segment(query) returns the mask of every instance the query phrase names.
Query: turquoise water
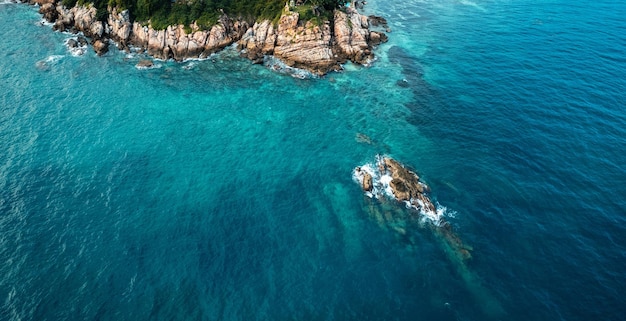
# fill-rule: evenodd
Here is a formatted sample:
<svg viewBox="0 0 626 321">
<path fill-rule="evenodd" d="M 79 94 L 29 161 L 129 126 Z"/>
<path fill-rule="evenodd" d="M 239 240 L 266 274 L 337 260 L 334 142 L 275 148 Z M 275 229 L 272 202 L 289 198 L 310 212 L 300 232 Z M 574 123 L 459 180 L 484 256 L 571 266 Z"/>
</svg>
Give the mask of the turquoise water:
<svg viewBox="0 0 626 321">
<path fill-rule="evenodd" d="M 372 0 L 366 10 L 389 18 L 391 41 L 377 50 L 379 58 L 370 69 L 347 65 L 346 72 L 317 79 L 296 79 L 240 59 L 232 49 L 205 61 L 159 62 L 160 69 L 138 70 L 134 66 L 141 57 L 112 52 L 103 57 L 70 55 L 63 42 L 71 36 L 41 25 L 36 8 L 17 4 L 0 4 L 0 216 L 0 320 L 160 319 L 180 320 L 622 320 L 626 261 L 626 151 L 625 136 L 626 4 L 609 0 L 583 4 L 563 1 L 404 1 Z M 365 197 L 350 175 L 353 167 L 373 161 L 376 153 L 388 154 L 418 170 L 462 240 L 474 247 L 473 258 L 465 267 L 450 259 L 440 239 L 428 228 L 410 224 L 403 236 L 371 219 L 370 208 L 377 203 Z M 369 136 L 371 145 L 358 140 L 357 133 Z"/>
</svg>

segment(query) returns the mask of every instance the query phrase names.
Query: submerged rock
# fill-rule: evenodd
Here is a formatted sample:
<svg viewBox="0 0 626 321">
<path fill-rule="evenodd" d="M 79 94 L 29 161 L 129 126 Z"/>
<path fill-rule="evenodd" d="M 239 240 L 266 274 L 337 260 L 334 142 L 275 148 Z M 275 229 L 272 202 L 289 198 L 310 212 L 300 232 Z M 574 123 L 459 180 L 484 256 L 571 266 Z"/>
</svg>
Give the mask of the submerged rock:
<svg viewBox="0 0 626 321">
<path fill-rule="evenodd" d="M 357 142 L 366 144 L 371 145 L 373 144 L 373 142 L 371 138 L 365 134 L 361 133 L 357 133 L 355 136 L 355 139 Z"/>
<path fill-rule="evenodd" d="M 154 67 L 154 62 L 151 60 L 146 59 L 142 59 L 137 63 L 136 67 L 141 68 L 150 68 Z"/>
</svg>

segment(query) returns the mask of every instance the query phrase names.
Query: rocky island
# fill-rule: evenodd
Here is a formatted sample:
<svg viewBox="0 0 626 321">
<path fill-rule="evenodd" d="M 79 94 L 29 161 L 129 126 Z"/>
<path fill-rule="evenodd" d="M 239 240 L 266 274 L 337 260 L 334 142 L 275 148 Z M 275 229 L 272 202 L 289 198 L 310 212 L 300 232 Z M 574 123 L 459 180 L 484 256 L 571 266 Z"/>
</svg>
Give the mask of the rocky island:
<svg viewBox="0 0 626 321">
<path fill-rule="evenodd" d="M 387 214 L 379 215 L 380 209 L 375 206 L 368 208 L 374 217 L 379 217 L 382 225 L 388 225 L 399 233 L 404 234 L 411 221 L 416 221 L 427 224 L 444 242 L 450 253 L 455 259 L 461 262 L 471 258 L 471 247 L 466 245 L 462 241 L 454 232 L 451 225 L 445 219 L 441 210 L 437 209 L 428 195 L 430 189 L 415 172 L 410 170 L 394 159 L 386 156 L 378 156 L 374 165 L 368 164 L 354 168 L 353 176 L 361 186 L 366 195 L 384 202 L 388 199 L 398 202 L 404 203 L 409 210 L 408 214 L 403 211 L 397 211 L 386 209 L 382 210 Z"/>
<path fill-rule="evenodd" d="M 105 9 L 88 2 L 74 2 L 74 6 L 67 6 L 69 0 L 28 0 L 32 4 L 40 5 L 39 11 L 55 30 L 81 33 L 88 38 L 96 53 L 105 54 L 112 42 L 121 50 L 128 50 L 132 47 L 145 52 L 154 58 L 180 61 L 190 58 L 205 58 L 214 53 L 235 44 L 243 56 L 257 63 L 262 63 L 265 56 L 272 55 L 289 66 L 306 70 L 319 75 L 335 70 L 340 70 L 342 64 L 348 61 L 364 65 L 369 64 L 374 58 L 373 47 L 388 40 L 384 31 L 370 30 L 370 26 L 387 25 L 383 18 L 375 16 L 366 17 L 355 9 L 363 3 L 346 5 L 345 1 L 324 2 L 319 0 L 320 5 L 310 4 L 305 1 L 287 2 L 273 19 L 225 12 L 221 7 L 211 16 L 197 19 L 186 24 L 172 24 L 164 26 L 162 22 L 155 22 L 164 8 L 150 16 L 150 11 L 143 15 L 147 21 L 132 16 L 139 15 L 142 11 L 123 9 L 124 4 L 113 0 L 109 1 Z M 191 11 L 200 0 L 174 0 L 169 5 L 170 10 L 177 8 L 186 8 Z M 138 0 L 136 8 L 144 0 Z"/>
<path fill-rule="evenodd" d="M 471 270 L 468 265 L 471 254 L 472 247 L 465 244 L 454 231 L 451 224 L 445 219 L 443 210 L 433 204 L 429 196 L 430 189 L 414 171 L 392 158 L 378 155 L 374 164 L 367 164 L 357 167 L 353 171 L 353 178 L 360 186 L 366 195 L 365 210 L 382 228 L 394 231 L 409 244 L 413 243 L 409 229 L 417 226 L 431 230 L 448 258 L 466 284 L 467 288 L 483 311 L 494 319 L 501 319 L 506 313 L 498 300 L 483 283 L 482 279 Z M 402 203 L 406 206 L 397 206 Z"/>
</svg>

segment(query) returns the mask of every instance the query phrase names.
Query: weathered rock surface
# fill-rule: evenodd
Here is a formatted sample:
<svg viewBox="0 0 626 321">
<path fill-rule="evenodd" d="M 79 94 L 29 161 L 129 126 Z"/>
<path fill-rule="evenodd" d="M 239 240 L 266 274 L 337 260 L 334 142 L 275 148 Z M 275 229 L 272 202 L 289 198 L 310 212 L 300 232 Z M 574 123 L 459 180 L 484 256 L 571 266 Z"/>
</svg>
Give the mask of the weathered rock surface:
<svg viewBox="0 0 626 321">
<path fill-rule="evenodd" d="M 101 40 L 95 40 L 93 44 L 94 51 L 99 55 L 101 55 L 107 52 L 108 50 L 108 42 Z"/>
<path fill-rule="evenodd" d="M 224 14 L 210 30 L 201 30 L 195 23 L 188 28 L 182 25 L 169 26 L 164 30 L 155 30 L 148 25 L 143 25 L 138 22 L 131 22 L 128 10 L 108 7 L 109 14 L 106 21 L 98 21 L 97 10 L 92 4 L 78 5 L 69 9 L 63 6 L 59 0 L 29 0 L 40 5 L 40 12 L 47 21 L 54 22 L 54 30 L 80 32 L 90 38 L 94 49 L 100 55 L 108 50 L 109 39 L 114 41 L 120 49 L 128 50 L 131 45 L 142 49 L 155 58 L 181 60 L 188 58 L 204 58 L 236 42 L 243 55 L 256 63 L 261 63 L 265 55 L 272 55 L 281 60 L 289 66 L 308 70 L 318 74 L 341 69 L 340 64 L 348 60 L 361 64 L 366 64 L 373 58 L 372 47 L 388 39 L 381 32 L 369 31 L 370 18 L 359 14 L 354 8 L 348 8 L 344 11 L 335 10 L 333 23 L 328 21 L 317 24 L 310 21 L 301 21 L 298 12 L 292 12 L 287 5 L 277 25 L 268 20 L 257 22 L 251 27 L 245 20 L 232 20 Z"/>
<path fill-rule="evenodd" d="M 401 164 L 390 158 L 384 157 L 383 162 L 385 167 L 391 174 L 392 179 L 389 184 L 396 199 L 403 201 L 407 201 L 417 208 L 421 208 L 425 211 L 432 212 L 436 212 L 436 209 L 432 202 L 425 194 L 425 184 L 420 181 L 418 175 L 407 169 Z"/>
<path fill-rule="evenodd" d="M 347 8 L 345 13 L 339 10 L 334 12 L 334 23 L 326 22 L 320 25 L 314 24 L 310 21 L 300 21 L 298 12 L 292 12 L 286 7 L 276 28 L 268 21 L 255 23 L 245 34 L 239 42 L 239 48 L 243 50 L 245 56 L 254 61 L 261 62 L 264 55 L 274 55 L 291 66 L 306 69 L 319 74 L 323 74 L 331 70 L 341 69 L 340 64 L 348 60 L 361 64 L 366 64 L 373 59 L 372 46 L 388 41 L 386 35 L 379 32 L 369 32 L 369 19 L 358 13 L 355 9 Z"/>
<path fill-rule="evenodd" d="M 110 14 L 109 15 L 107 21 L 109 29 L 109 34 L 112 40 L 119 44 L 120 48 L 125 49 L 127 48 L 131 33 L 133 29 L 128 10 L 124 10 L 119 12 L 118 8 L 114 7 L 109 9 Z"/>
<path fill-rule="evenodd" d="M 355 170 L 358 176 L 362 176 L 362 180 L 361 185 L 364 191 L 371 192 L 373 189 L 373 178 L 371 174 L 364 170 L 363 170 L 359 167 L 358 166 Z"/>
<path fill-rule="evenodd" d="M 359 64 L 363 64 L 373 59 L 373 55 L 371 51 L 371 47 L 368 41 L 370 36 L 368 19 L 364 16 L 360 15 L 356 10 L 350 7 L 346 9 L 345 13 L 335 9 L 334 18 L 334 30 L 337 55 L 343 60 L 347 59 Z"/>
</svg>

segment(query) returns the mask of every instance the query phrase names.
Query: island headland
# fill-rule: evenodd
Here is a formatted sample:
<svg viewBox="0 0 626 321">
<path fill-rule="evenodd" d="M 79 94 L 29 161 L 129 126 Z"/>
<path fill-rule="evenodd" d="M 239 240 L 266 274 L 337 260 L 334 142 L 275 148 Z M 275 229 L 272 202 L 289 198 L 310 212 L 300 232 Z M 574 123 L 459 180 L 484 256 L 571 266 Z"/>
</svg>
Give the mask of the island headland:
<svg viewBox="0 0 626 321">
<path fill-rule="evenodd" d="M 324 15 L 319 14 L 319 7 L 289 1 L 273 20 L 239 16 L 231 17 L 221 9 L 210 26 L 194 21 L 188 24 L 175 24 L 160 28 L 153 26 L 152 20 L 140 21 L 131 18 L 130 10 L 108 5 L 106 11 L 96 8 L 93 3 L 79 2 L 69 8 L 60 0 L 27 0 L 30 4 L 40 5 L 39 11 L 48 22 L 52 23 L 54 30 L 81 33 L 88 38 L 95 52 L 100 55 L 108 51 L 110 44 L 114 44 L 122 50 L 138 49 L 157 59 L 181 61 L 192 58 L 205 58 L 235 43 L 242 55 L 255 63 L 262 63 L 265 56 L 274 56 L 289 66 L 306 70 L 318 75 L 340 70 L 343 63 L 348 61 L 365 66 L 374 60 L 373 48 L 388 40 L 384 31 L 389 31 L 384 18 L 376 16 L 366 16 L 359 13 L 357 7 L 362 7 L 363 1 L 325 11 Z"/>
</svg>

